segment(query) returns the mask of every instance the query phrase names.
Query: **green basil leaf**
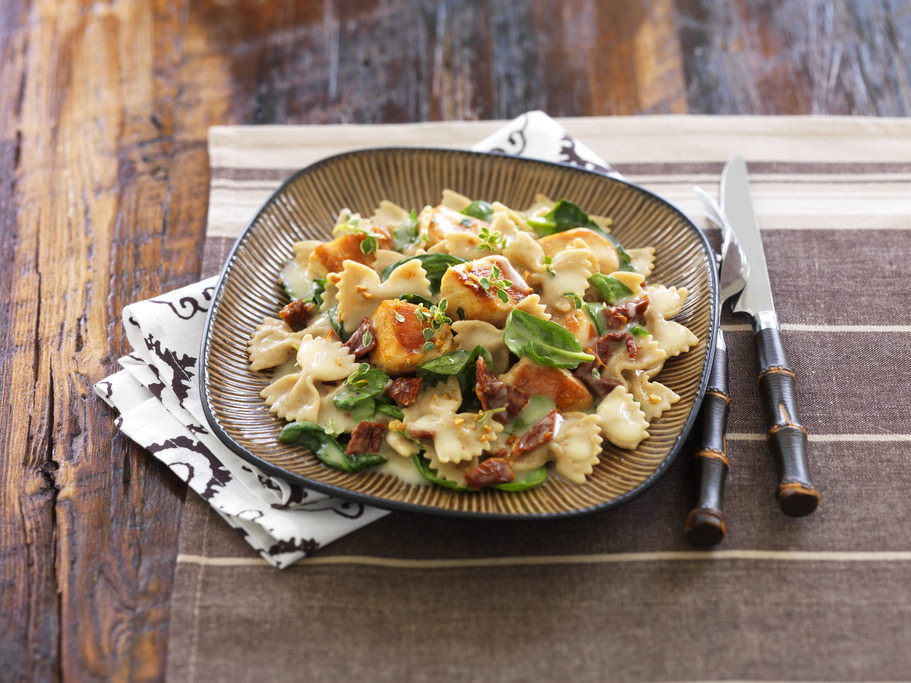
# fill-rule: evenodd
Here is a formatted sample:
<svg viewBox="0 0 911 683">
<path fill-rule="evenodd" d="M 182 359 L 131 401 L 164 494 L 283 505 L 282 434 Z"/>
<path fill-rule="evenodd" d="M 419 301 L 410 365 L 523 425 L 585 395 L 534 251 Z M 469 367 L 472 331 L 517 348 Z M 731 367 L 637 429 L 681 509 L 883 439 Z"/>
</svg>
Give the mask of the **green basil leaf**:
<svg viewBox="0 0 911 683">
<path fill-rule="evenodd" d="M 472 202 L 459 213 L 490 223 L 493 217 L 493 208 L 491 204 L 483 200 L 477 200 Z"/>
<path fill-rule="evenodd" d="M 598 273 L 594 273 L 589 279 L 589 283 L 594 286 L 609 305 L 615 305 L 633 294 L 632 290 L 624 284 L 615 278 Z"/>
<path fill-rule="evenodd" d="M 392 233 L 394 249 L 401 252 L 403 249 L 417 241 L 418 237 L 418 221 L 416 212 L 412 210 L 409 215 L 400 225 L 393 229 Z"/>
<path fill-rule="evenodd" d="M 584 353 L 578 340 L 570 331 L 553 322 L 541 319 L 520 310 L 513 310 L 507 318 L 503 338 L 507 348 L 518 356 L 528 358 L 537 364 L 560 368 L 575 368 L 581 363 L 594 360 L 594 356 Z"/>
<path fill-rule="evenodd" d="M 411 260 L 418 260 L 424 269 L 431 284 L 431 293 L 436 294 L 439 292 L 441 279 L 450 266 L 466 262 L 465 260 L 448 254 L 440 253 L 434 253 L 432 254 L 423 254 L 410 257 L 389 265 L 381 272 L 381 279 L 385 281 L 397 267 Z"/>
<path fill-rule="evenodd" d="M 512 481 L 498 484 L 493 484 L 492 487 L 502 491 L 513 492 L 524 491 L 535 487 L 543 483 L 547 478 L 547 469 L 545 465 L 539 468 L 515 474 L 515 478 Z"/>
</svg>

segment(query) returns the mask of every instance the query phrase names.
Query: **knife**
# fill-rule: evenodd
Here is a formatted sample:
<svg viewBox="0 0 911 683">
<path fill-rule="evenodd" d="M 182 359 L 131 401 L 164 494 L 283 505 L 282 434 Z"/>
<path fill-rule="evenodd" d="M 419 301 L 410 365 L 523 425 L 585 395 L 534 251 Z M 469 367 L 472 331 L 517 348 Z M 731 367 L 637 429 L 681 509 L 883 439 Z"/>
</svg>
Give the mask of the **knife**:
<svg viewBox="0 0 911 683">
<path fill-rule="evenodd" d="M 751 315 L 755 349 L 759 367 L 758 384 L 765 406 L 768 424 L 768 444 L 774 456 L 779 477 L 778 502 L 781 509 L 787 516 L 798 517 L 810 514 L 818 507 L 820 494 L 811 483 L 807 454 L 807 430 L 800 424 L 796 402 L 795 377 L 788 364 L 782 340 L 779 322 L 774 307 L 766 262 L 759 227 L 753 210 L 746 162 L 740 157 L 734 157 L 725 165 L 721 179 L 721 201 L 722 209 L 738 240 L 749 265 L 749 271 L 744 287 L 731 307 L 735 313 L 743 312 Z"/>
<path fill-rule="evenodd" d="M 685 539 L 697 547 L 712 547 L 726 536 L 727 526 L 722 508 L 723 490 L 729 467 L 725 435 L 731 404 L 728 387 L 727 347 L 719 324 L 710 376 L 701 409 L 701 428 L 698 445 L 694 456 L 695 476 L 698 482 L 696 503 L 687 515 L 684 526 Z M 716 257 L 719 267 L 719 315 L 725 303 L 743 290 L 749 268 L 737 239 L 717 202 L 700 188 L 693 189 L 703 199 L 709 220 L 722 230 L 721 252 Z"/>
</svg>

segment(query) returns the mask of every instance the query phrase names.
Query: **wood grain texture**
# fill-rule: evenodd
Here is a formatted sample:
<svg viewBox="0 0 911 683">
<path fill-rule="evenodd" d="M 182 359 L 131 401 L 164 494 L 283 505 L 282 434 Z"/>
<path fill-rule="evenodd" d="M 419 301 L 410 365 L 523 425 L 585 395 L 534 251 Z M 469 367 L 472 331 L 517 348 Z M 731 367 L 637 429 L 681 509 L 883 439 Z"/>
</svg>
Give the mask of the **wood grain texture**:
<svg viewBox="0 0 911 683">
<path fill-rule="evenodd" d="M 118 315 L 126 303 L 193 282 L 199 271 L 208 184 L 206 131 L 213 124 L 384 122 L 508 118 L 534 108 L 559 116 L 671 113 L 849 114 L 907 116 L 911 111 L 911 6 L 896 0 L 787 0 L 776 2 L 705 0 L 492 0 L 487 2 L 411 0 L 3 0 L 0 9 L 0 240 L 3 251 L 0 386 L 2 405 L 0 515 L 0 658 L 4 680 L 157 680 L 163 675 L 168 635 L 169 600 L 184 489 L 161 466 L 117 433 L 112 413 L 91 394 L 91 385 L 116 368 L 116 358 L 127 350 Z"/>
</svg>

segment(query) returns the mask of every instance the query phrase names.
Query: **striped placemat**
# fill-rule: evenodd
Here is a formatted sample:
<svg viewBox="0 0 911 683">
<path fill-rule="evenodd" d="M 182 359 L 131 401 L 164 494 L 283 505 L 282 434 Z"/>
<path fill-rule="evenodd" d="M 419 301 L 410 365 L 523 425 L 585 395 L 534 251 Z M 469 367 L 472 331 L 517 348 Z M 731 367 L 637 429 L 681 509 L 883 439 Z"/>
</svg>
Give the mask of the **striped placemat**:
<svg viewBox="0 0 911 683">
<path fill-rule="evenodd" d="M 691 502 L 686 458 L 679 458 L 656 485 L 623 508 L 575 519 L 537 523 L 476 522 L 393 513 L 281 572 L 275 571 L 196 497 L 188 498 L 175 580 L 168 672 L 172 680 L 652 680 L 906 680 L 911 678 L 911 495 L 911 420 L 906 403 L 911 362 L 911 317 L 907 296 L 911 241 L 911 120 L 851 118 L 643 117 L 559 120 L 570 133 L 626 176 L 669 199 L 707 227 L 693 184 L 715 194 L 721 167 L 731 154 L 746 156 L 789 358 L 797 376 L 801 418 L 810 433 L 811 466 L 823 500 L 815 516 L 797 520 L 782 517 L 774 500 L 775 472 L 767 447 L 748 320 L 725 313 L 722 320 L 729 346 L 733 406 L 729 425 L 728 538 L 713 552 L 694 551 L 682 538 L 682 522 Z M 275 187 L 293 171 L 333 152 L 381 144 L 470 146 L 502 126 L 502 122 L 452 123 L 391 126 L 213 128 L 210 138 L 211 188 L 205 274 L 217 272 L 236 236 Z"/>
</svg>

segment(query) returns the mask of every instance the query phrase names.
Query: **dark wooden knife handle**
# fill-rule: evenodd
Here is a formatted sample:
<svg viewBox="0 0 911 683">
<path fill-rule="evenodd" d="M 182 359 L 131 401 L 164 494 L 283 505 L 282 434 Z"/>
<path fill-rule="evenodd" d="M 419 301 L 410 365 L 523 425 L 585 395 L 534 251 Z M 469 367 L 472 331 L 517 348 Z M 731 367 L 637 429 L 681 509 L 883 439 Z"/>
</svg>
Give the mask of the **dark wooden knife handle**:
<svg viewBox="0 0 911 683">
<path fill-rule="evenodd" d="M 731 403 L 728 390 L 727 352 L 722 339 L 716 347 L 708 386 L 701 409 L 702 424 L 699 445 L 694 456 L 697 482 L 697 501 L 686 517 L 684 531 L 686 539 L 696 547 L 711 547 L 720 542 L 726 534 L 726 520 L 722 510 L 723 491 L 729 467 L 726 451 L 726 440 L 725 435 Z"/>
<path fill-rule="evenodd" d="M 798 517 L 808 515 L 817 508 L 821 495 L 811 483 L 807 453 L 808 431 L 800 424 L 796 402 L 796 379 L 788 364 L 779 327 L 767 327 L 753 334 L 760 370 L 757 382 L 764 401 L 769 424 L 768 443 L 775 459 L 779 477 L 778 501 L 781 509 L 787 516 Z"/>
</svg>

